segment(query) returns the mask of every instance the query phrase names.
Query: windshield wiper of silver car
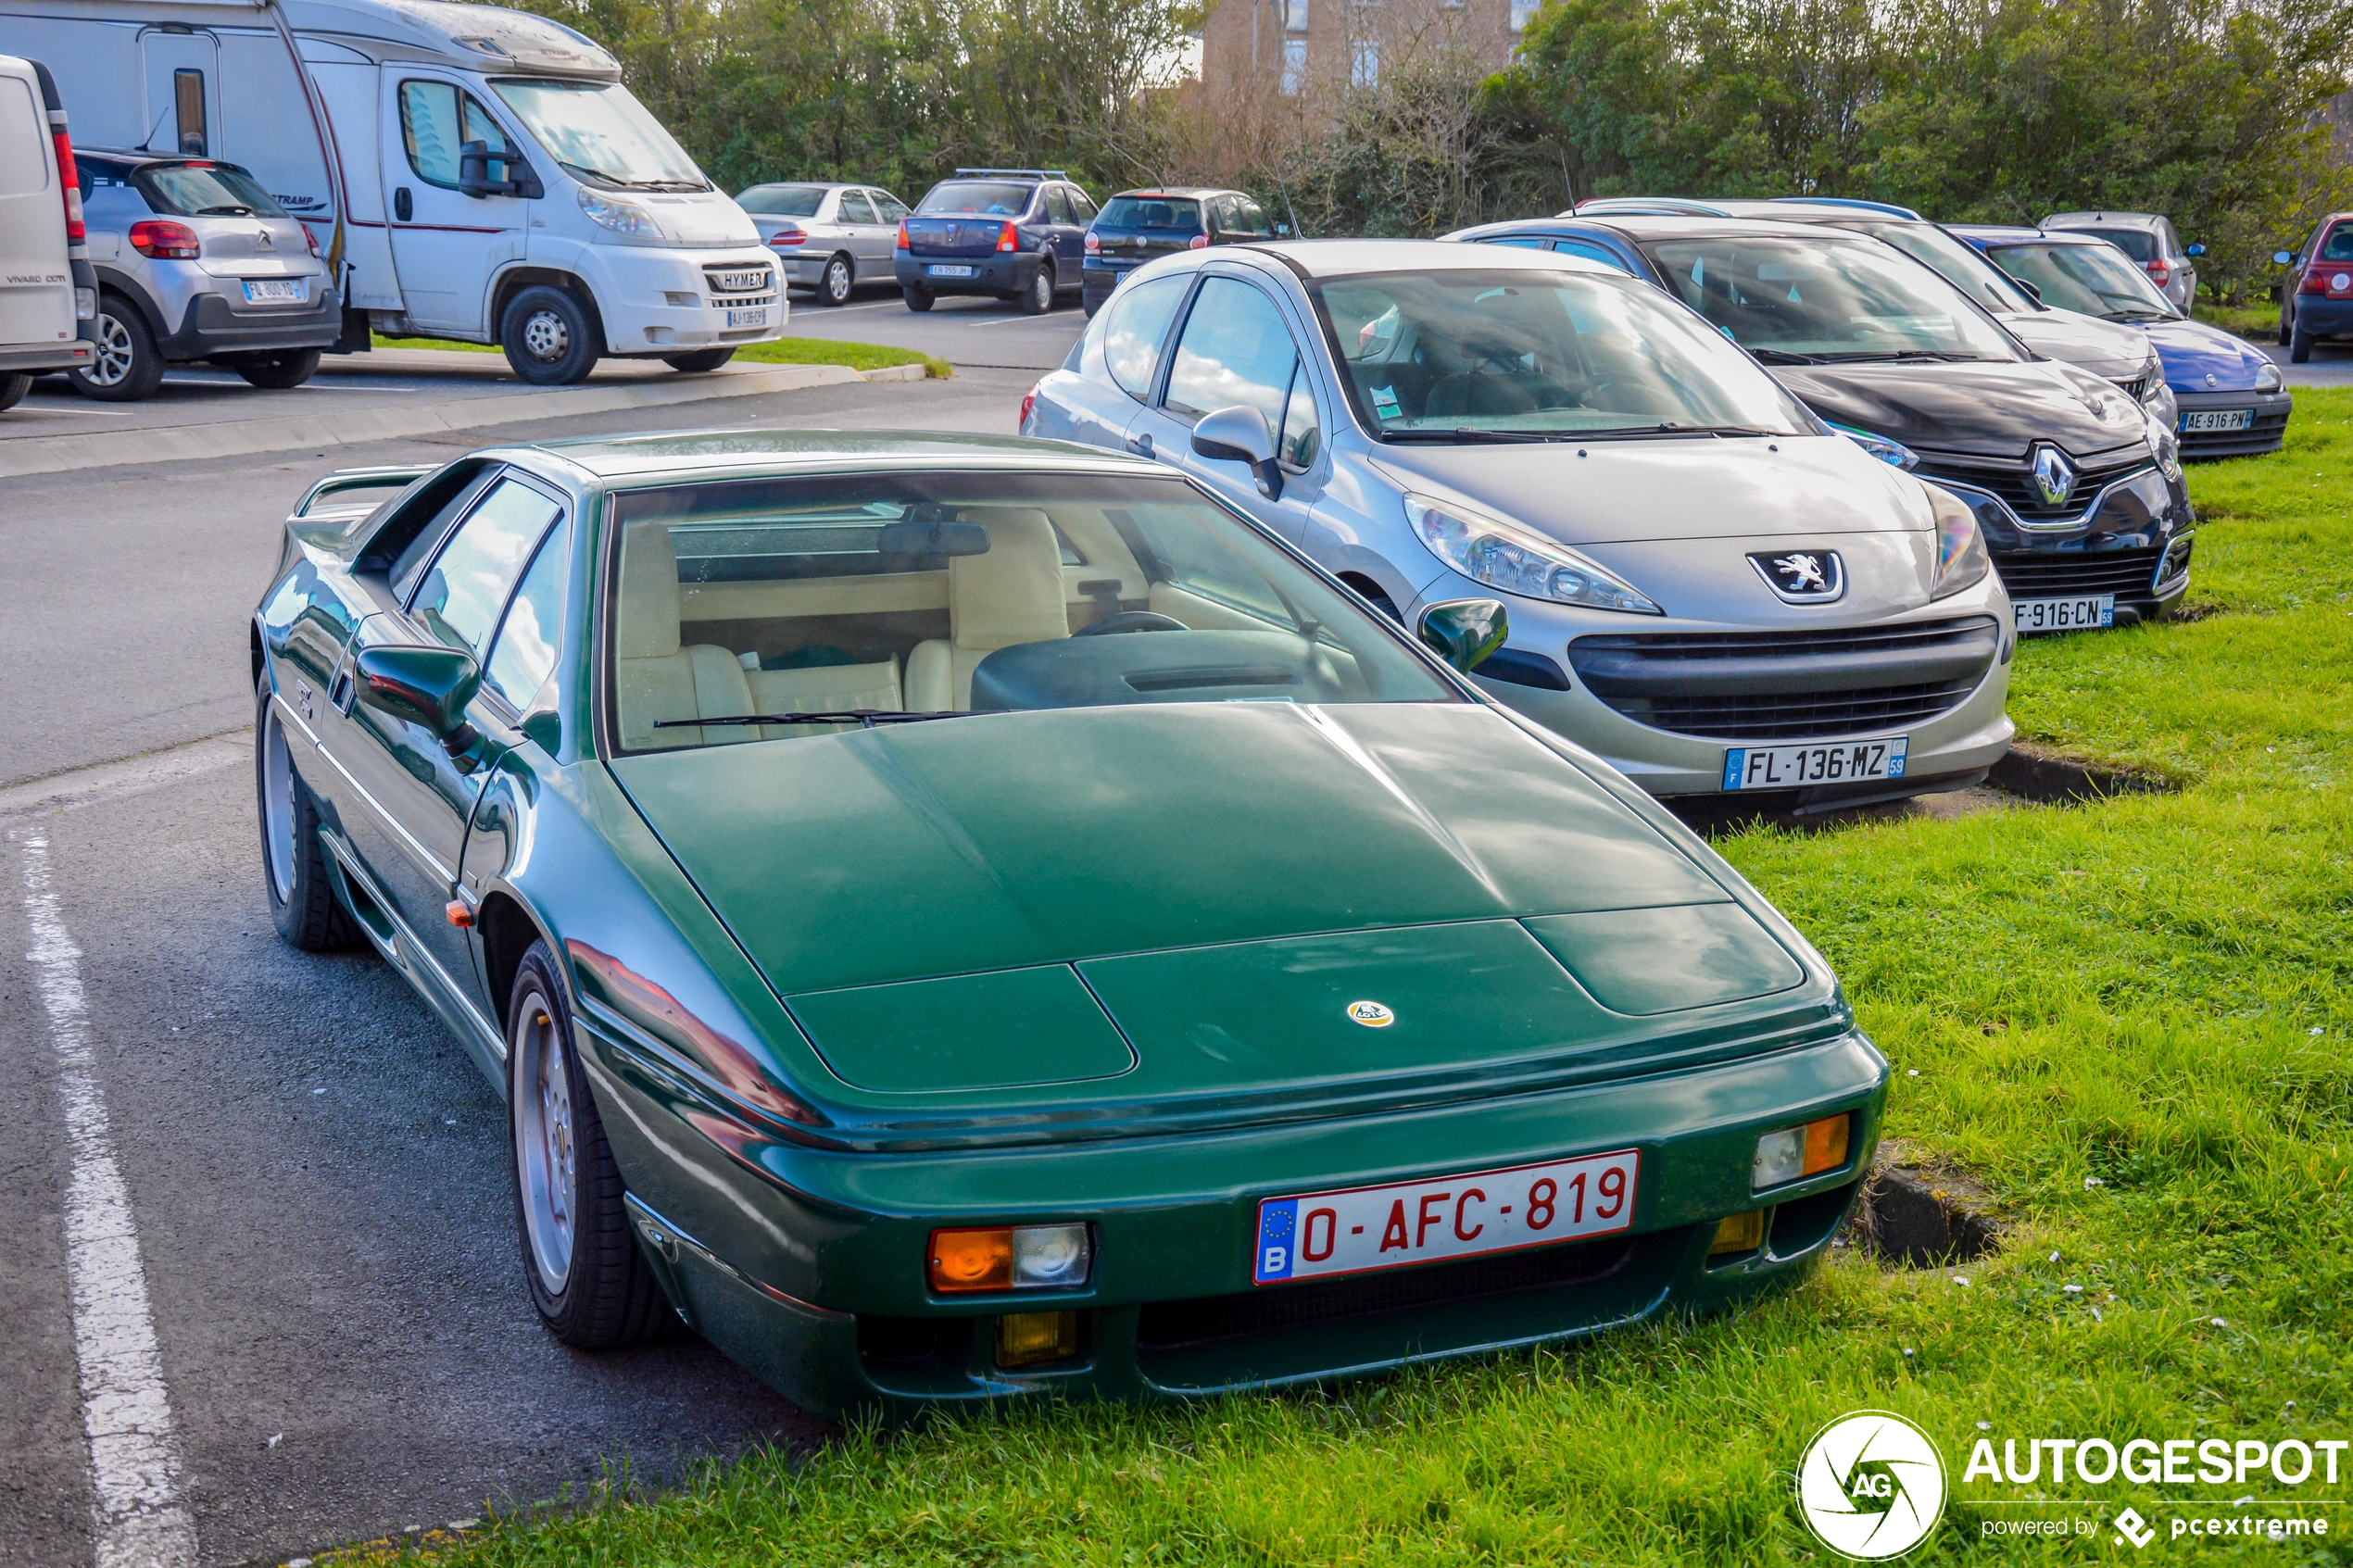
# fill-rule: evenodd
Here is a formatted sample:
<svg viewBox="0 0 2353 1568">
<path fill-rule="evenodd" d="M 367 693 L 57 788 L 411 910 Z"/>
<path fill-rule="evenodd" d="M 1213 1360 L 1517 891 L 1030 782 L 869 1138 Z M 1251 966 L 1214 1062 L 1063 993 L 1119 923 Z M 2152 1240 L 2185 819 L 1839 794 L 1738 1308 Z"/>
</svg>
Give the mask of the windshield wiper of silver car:
<svg viewBox="0 0 2353 1568">
<path fill-rule="evenodd" d="M 1889 362 L 1975 362 L 1988 358 L 1979 354 L 1956 351 L 1936 351 L 1913 349 L 1895 351 L 1862 351 L 1843 353 L 1822 357 L 1821 363 Z"/>
<path fill-rule="evenodd" d="M 253 210 L 249 206 L 223 204 L 198 208 L 195 215 L 204 216 L 219 215 L 236 216 L 250 216 Z"/>
<path fill-rule="evenodd" d="M 1766 347 L 1750 347 L 1749 352 L 1762 363 L 1787 365 L 1820 365 L 1828 362 L 1823 357 Z"/>
<path fill-rule="evenodd" d="M 857 723 L 867 729 L 879 724 L 911 722 L 968 716 L 957 711 L 914 711 L 856 709 L 760 715 L 737 715 L 686 720 L 656 721 L 655 728 L 804 724 L 821 722 Z"/>
</svg>

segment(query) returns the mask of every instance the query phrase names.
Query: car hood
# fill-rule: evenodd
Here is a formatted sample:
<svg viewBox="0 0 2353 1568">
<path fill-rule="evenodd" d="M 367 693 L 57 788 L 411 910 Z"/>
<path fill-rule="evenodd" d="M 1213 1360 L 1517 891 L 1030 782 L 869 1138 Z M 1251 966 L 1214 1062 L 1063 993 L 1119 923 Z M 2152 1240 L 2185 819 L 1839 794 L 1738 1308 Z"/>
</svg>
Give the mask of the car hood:
<svg viewBox="0 0 2353 1568">
<path fill-rule="evenodd" d="M 2034 312 L 2003 313 L 1999 318 L 2003 325 L 2039 355 L 2078 366 L 2108 381 L 2135 380 L 2148 363 L 2149 345 L 2145 334 L 2131 327 L 2076 312 L 2054 308 Z"/>
<path fill-rule="evenodd" d="M 1934 521 L 1920 487 L 1843 436 L 1804 436 L 1594 441 L 1581 448 L 1567 443 L 1538 445 L 1382 445 L 1371 461 L 1392 483 L 1411 492 L 1441 492 L 1574 546 L 1801 533 L 1805 536 L 1931 529 Z"/>
<path fill-rule="evenodd" d="M 2142 328 L 2161 356 L 2167 383 L 2178 395 L 2253 390 L 2262 369 L 2273 363 L 2261 349 L 2221 329 L 2195 320 L 2176 319 L 2147 323 Z"/>
<path fill-rule="evenodd" d="M 643 206 L 651 215 L 670 245 L 681 247 L 761 244 L 761 235 L 752 218 L 724 193 L 647 193 L 626 192 L 627 198 Z"/>
<path fill-rule="evenodd" d="M 1304 705 L 1235 702 L 1018 712 L 620 759 L 612 769 L 663 843 L 780 996 L 1265 938 L 1723 899 L 1726 889 L 1681 850 L 1579 770 L 1500 715 L 1474 704 Z"/>
<path fill-rule="evenodd" d="M 2024 458 L 2034 440 L 2049 440 L 2078 455 L 2116 448 L 2142 435 L 2145 421 L 2137 407 L 2105 381 L 2063 363 L 2004 362 L 1915 362 L 1771 368 L 1775 377 L 1827 420 L 1857 427 L 1911 446 L 2000 458 Z"/>
</svg>

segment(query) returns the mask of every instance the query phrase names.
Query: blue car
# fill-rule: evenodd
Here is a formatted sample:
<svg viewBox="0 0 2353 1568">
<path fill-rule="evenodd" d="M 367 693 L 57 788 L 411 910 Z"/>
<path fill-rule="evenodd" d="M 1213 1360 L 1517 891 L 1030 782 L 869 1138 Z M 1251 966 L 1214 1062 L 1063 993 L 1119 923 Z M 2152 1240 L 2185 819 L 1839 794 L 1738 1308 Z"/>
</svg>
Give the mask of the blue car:
<svg viewBox="0 0 2353 1568">
<path fill-rule="evenodd" d="M 2293 406 L 2279 369 L 2263 352 L 2223 330 L 2181 316 L 2141 270 L 2111 244 L 2091 234 L 2025 228 L 1977 226 L 1954 229 L 2046 305 L 2133 326 L 2147 334 L 2160 356 L 2167 383 L 2178 404 L 2176 425 L 2182 459 L 2189 461 L 2278 451 Z"/>
<path fill-rule="evenodd" d="M 958 169 L 954 176 L 935 185 L 900 224 L 893 269 L 909 309 L 927 312 L 940 295 L 988 295 L 1014 304 L 1032 315 L 1049 312 L 1062 294 L 1075 294 L 1083 287 L 1084 241 L 1098 210 L 1083 190 L 1059 169 Z"/>
</svg>

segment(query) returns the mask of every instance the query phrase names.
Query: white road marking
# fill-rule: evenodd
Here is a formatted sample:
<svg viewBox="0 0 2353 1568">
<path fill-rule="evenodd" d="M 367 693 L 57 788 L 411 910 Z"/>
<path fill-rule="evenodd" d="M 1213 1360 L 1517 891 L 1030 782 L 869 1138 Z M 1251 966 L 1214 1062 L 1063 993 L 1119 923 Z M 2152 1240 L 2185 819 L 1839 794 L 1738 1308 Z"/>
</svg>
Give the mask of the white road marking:
<svg viewBox="0 0 2353 1568">
<path fill-rule="evenodd" d="M 252 731 L 247 727 L 145 754 L 30 781 L 0 789 L 0 823 L 70 809 L 176 783 L 195 775 L 252 761 Z"/>
<path fill-rule="evenodd" d="M 64 1225 L 74 1334 L 94 1490 L 94 1537 L 96 1568 L 191 1568 L 197 1559 L 194 1519 L 179 1500 L 180 1457 L 127 1191 L 114 1155 L 106 1103 L 95 1075 L 79 950 L 64 924 L 51 883 L 47 836 L 26 831 L 19 840 L 23 859 L 24 905 L 33 939 L 30 953 L 57 1053 L 71 1163 L 65 1204 Z"/>
</svg>

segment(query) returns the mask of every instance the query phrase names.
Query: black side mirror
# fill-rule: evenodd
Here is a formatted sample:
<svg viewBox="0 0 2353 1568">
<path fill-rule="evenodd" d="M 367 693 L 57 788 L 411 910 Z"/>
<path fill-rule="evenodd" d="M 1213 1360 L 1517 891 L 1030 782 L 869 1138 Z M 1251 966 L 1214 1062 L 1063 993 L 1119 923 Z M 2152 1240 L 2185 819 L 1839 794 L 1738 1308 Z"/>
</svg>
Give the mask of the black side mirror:
<svg viewBox="0 0 2353 1568">
<path fill-rule="evenodd" d="M 481 198 L 492 195 L 514 195 L 535 199 L 545 194 L 527 164 L 505 151 L 494 152 L 485 140 L 463 143 L 459 149 L 459 190 L 468 196 Z M 490 165 L 500 164 L 502 178 L 495 180 L 490 177 Z"/>
<path fill-rule="evenodd" d="M 360 702 L 395 719 L 417 724 L 434 736 L 452 756 L 468 749 L 479 734 L 464 715 L 481 685 L 481 671 L 473 657 L 459 650 L 431 646 L 391 646 L 365 648 L 355 661 Z"/>
<path fill-rule="evenodd" d="M 1456 670 L 1467 674 L 1504 646 L 1508 634 L 1508 618 L 1504 605 L 1494 599 L 1466 599 L 1435 604 L 1425 608 L 1418 619 L 1416 630 L 1419 639 Z"/>
<path fill-rule="evenodd" d="M 1238 406 L 1211 412 L 1201 420 L 1192 432 L 1190 445 L 1196 455 L 1213 460 L 1239 461 L 1252 468 L 1262 492 L 1271 499 L 1279 499 L 1283 489 L 1283 475 L 1276 455 L 1275 439 L 1265 417 L 1258 409 Z"/>
</svg>

